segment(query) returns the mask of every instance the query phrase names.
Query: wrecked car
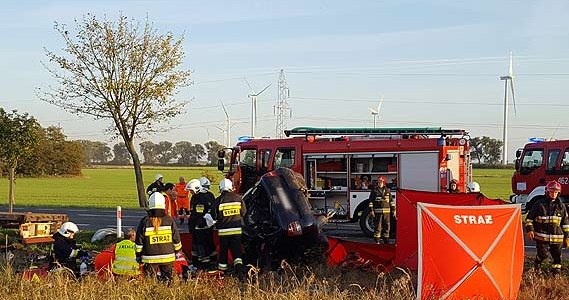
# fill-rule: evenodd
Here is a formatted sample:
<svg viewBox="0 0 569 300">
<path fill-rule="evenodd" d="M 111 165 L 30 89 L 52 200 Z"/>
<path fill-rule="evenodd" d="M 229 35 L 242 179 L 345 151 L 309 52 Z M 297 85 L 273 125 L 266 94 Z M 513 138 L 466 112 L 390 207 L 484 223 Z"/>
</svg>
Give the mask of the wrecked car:
<svg viewBox="0 0 569 300">
<path fill-rule="evenodd" d="M 321 225 L 325 222 L 313 216 L 304 179 L 301 175 L 287 168 L 279 168 L 274 171 L 265 174 L 260 179 L 243 197 L 247 210 L 244 219 L 244 225 L 242 238 L 248 262 L 263 267 L 275 266 L 283 259 L 308 262 L 322 259 L 328 246 L 327 238 L 322 232 Z"/>
</svg>

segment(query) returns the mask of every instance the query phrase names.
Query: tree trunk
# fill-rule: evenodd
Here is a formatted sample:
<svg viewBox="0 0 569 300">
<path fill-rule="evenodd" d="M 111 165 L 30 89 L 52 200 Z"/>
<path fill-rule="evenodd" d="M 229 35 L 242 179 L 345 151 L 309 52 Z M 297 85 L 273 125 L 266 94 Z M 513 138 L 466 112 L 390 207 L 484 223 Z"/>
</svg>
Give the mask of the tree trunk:
<svg viewBox="0 0 569 300">
<path fill-rule="evenodd" d="M 147 202 L 142 173 L 140 160 L 137 153 L 132 141 L 132 140 L 125 143 L 125 144 L 129 153 L 131 156 L 133 163 L 135 175 L 137 190 L 138 194 L 139 206 L 142 208 L 147 208 Z"/>
<path fill-rule="evenodd" d="M 12 213 L 13 211 L 13 207 L 15 203 L 14 194 L 14 185 L 15 171 L 15 167 L 10 167 L 9 170 L 9 213 Z"/>
</svg>

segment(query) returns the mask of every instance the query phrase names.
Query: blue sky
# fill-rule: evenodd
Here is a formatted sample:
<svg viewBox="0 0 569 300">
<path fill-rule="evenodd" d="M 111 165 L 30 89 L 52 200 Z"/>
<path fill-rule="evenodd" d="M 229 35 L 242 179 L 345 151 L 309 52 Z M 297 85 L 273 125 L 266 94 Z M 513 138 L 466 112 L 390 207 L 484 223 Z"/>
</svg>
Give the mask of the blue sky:
<svg viewBox="0 0 569 300">
<path fill-rule="evenodd" d="M 63 45 L 53 28 L 54 21 L 68 24 L 88 13 L 115 19 L 121 12 L 130 18 L 143 19 L 147 14 L 157 29 L 183 35 L 186 54 L 184 67 L 192 70 L 195 84 L 179 91 L 178 99 L 191 100 L 187 113 L 176 118 L 170 125 L 178 128 L 144 138 L 150 140 L 188 140 L 202 143 L 210 139 L 223 140 L 222 134 L 216 127 L 225 124 L 219 100 L 225 103 L 234 122 L 233 139 L 249 133 L 249 91 L 244 76 L 257 91 L 272 82 L 271 87 L 259 98 L 257 135 L 274 136 L 275 119 L 273 111 L 277 93 L 276 86 L 279 69 L 284 68 L 290 89 L 292 114 L 288 127 L 300 126 L 371 127 L 374 122 L 367 108 L 377 105 L 381 94 L 385 100 L 380 117 L 381 126 L 393 127 L 438 126 L 468 129 L 472 136 L 487 135 L 501 139 L 503 88 L 498 76 L 507 74 L 508 53 L 513 50 L 517 103 L 516 112 L 510 110 L 509 157 L 532 136 L 566 138 L 569 134 L 569 102 L 565 100 L 569 90 L 569 2 L 563 1 L 67 1 L 56 1 L 4 1 L 0 14 L 0 83 L 0 105 L 5 108 L 28 112 L 38 118 L 43 126 L 61 125 L 69 137 L 116 142 L 106 135 L 104 130 L 110 123 L 72 115 L 37 99 L 35 89 L 48 87 L 54 81 L 40 63 L 46 59 L 42 48 L 59 49 Z"/>
</svg>

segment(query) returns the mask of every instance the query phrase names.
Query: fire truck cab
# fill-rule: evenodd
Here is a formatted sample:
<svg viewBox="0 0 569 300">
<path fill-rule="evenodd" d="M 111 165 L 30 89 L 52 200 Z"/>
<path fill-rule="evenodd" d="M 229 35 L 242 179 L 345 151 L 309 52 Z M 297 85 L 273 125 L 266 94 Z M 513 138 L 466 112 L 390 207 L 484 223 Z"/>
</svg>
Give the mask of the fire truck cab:
<svg viewBox="0 0 569 300">
<path fill-rule="evenodd" d="M 359 222 L 363 232 L 370 236 L 374 233 L 368 206 L 371 185 L 376 184 L 380 176 L 386 177 L 388 185 L 391 189 L 402 188 L 426 191 L 443 192 L 447 191 L 450 180 L 457 179 L 460 191 L 465 191 L 466 184 L 471 181 L 471 171 L 468 135 L 464 130 L 450 130 L 439 128 L 320 128 L 300 127 L 285 131 L 288 138 L 280 139 L 242 139 L 235 147 L 231 148 L 230 164 L 227 177 L 233 180 L 237 192 L 244 193 L 254 185 L 262 175 L 279 167 L 289 168 L 303 175 L 308 191 L 313 213 L 321 215 L 334 215 L 331 221 Z M 221 152 L 218 168 L 223 171 L 225 153 Z"/>
<path fill-rule="evenodd" d="M 528 211 L 534 203 L 545 196 L 545 188 L 546 182 L 553 180 L 559 182 L 562 186 L 562 190 L 559 197 L 566 205 L 569 201 L 569 140 L 547 141 L 533 138 L 533 142 L 526 144 L 523 149 L 519 149 L 516 153 L 515 170 L 511 180 L 511 186 L 513 194 L 509 197 L 512 203 L 521 203 L 522 211 Z"/>
</svg>

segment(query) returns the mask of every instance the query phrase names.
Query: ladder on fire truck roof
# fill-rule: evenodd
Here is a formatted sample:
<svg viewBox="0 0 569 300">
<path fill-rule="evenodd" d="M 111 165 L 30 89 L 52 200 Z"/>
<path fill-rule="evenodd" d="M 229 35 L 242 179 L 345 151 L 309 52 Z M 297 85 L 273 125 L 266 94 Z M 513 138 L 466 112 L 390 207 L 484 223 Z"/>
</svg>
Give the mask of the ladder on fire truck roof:
<svg viewBox="0 0 569 300">
<path fill-rule="evenodd" d="M 469 134 L 463 129 L 444 129 L 440 127 L 409 128 L 327 128 L 305 127 L 297 127 L 290 130 L 285 130 L 285 136 L 312 135 L 440 135 L 444 136 L 451 135 L 459 135 L 463 136 Z"/>
</svg>

